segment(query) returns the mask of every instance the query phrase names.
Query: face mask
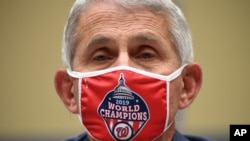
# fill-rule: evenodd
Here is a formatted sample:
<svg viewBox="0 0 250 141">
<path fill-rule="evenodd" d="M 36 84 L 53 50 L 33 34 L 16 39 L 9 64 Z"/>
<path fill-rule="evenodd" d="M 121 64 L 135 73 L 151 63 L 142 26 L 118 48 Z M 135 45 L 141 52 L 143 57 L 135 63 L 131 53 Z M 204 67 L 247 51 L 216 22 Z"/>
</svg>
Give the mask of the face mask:
<svg viewBox="0 0 250 141">
<path fill-rule="evenodd" d="M 161 75 L 140 70 L 126 66 L 120 66 L 104 70 L 84 73 L 75 72 L 68 70 L 68 74 L 73 77 L 79 78 L 79 115 L 81 122 L 90 136 L 95 139 L 104 141 L 119 140 L 121 141 L 126 140 L 154 140 L 167 130 L 171 123 L 169 120 L 169 113 L 170 81 L 174 79 L 180 75 L 185 65 L 184 65 L 173 73 L 167 76 Z"/>
</svg>

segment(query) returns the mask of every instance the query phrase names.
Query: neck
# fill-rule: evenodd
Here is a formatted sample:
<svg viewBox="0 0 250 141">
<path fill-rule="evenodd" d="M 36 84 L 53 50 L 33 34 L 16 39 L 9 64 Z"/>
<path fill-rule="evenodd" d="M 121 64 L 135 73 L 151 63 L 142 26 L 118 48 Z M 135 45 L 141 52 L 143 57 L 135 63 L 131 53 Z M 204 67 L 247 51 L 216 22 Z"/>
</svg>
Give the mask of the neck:
<svg viewBox="0 0 250 141">
<path fill-rule="evenodd" d="M 173 122 L 169 127 L 160 137 L 155 140 L 156 141 L 171 141 L 173 137 L 175 130 L 175 121 L 173 121 Z"/>
</svg>

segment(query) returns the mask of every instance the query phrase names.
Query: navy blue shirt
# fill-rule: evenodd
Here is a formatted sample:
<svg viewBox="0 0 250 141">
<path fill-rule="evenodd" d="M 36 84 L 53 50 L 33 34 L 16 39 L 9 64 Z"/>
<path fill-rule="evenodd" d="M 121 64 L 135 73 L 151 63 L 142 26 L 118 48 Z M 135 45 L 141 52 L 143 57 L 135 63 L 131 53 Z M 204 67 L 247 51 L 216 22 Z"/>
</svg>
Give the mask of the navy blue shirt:
<svg viewBox="0 0 250 141">
<path fill-rule="evenodd" d="M 172 139 L 172 141 L 211 141 L 211 140 L 201 137 L 189 135 L 183 135 L 181 134 L 177 131 L 175 131 L 175 133 Z M 86 133 L 84 133 L 80 135 L 79 136 L 68 139 L 65 141 L 89 141 L 88 137 Z"/>
</svg>

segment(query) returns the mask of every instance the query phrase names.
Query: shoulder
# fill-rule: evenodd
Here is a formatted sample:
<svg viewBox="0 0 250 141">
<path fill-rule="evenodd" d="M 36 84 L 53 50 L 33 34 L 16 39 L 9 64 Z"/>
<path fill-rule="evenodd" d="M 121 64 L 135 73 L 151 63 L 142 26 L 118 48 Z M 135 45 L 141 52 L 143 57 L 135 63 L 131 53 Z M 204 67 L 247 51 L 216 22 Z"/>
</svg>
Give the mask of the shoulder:
<svg viewBox="0 0 250 141">
<path fill-rule="evenodd" d="M 185 137 L 189 139 L 191 141 L 211 141 L 213 140 L 203 137 L 190 135 L 185 135 Z"/>
<path fill-rule="evenodd" d="M 65 140 L 66 141 L 89 141 L 87 134 L 87 132 L 86 134 L 85 132 L 75 137 L 70 138 Z"/>
<path fill-rule="evenodd" d="M 213 141 L 207 138 L 198 136 L 190 135 L 183 135 L 179 132 L 176 130 L 173 138 L 172 141 Z"/>
</svg>

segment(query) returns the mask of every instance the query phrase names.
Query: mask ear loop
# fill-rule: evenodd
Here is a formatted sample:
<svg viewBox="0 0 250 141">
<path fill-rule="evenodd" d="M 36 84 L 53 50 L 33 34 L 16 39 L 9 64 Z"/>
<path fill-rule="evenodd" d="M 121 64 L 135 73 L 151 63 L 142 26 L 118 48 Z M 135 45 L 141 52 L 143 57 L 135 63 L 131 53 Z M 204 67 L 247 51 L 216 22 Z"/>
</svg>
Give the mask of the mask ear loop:
<svg viewBox="0 0 250 141">
<path fill-rule="evenodd" d="M 167 112 L 166 123 L 164 128 L 164 132 L 170 127 L 173 121 L 169 124 L 168 125 L 169 121 L 169 115 L 170 111 L 169 113 L 170 106 L 169 108 L 170 104 L 169 105 L 170 97 L 170 81 L 167 81 L 166 85 L 168 86 L 166 86 L 167 90 L 167 97 L 166 95 L 167 100 L 166 98 L 167 104 Z"/>
<path fill-rule="evenodd" d="M 77 78 L 90 77 L 95 76 L 106 73 L 119 70 L 126 70 L 133 71 L 137 73 L 152 77 L 158 79 L 168 81 L 170 81 L 178 77 L 187 64 L 185 64 L 179 68 L 175 71 L 169 75 L 167 76 L 153 73 L 131 67 L 127 66 L 120 66 L 112 68 L 97 71 L 87 72 L 85 73 L 73 71 L 71 69 L 67 69 L 67 73 L 72 77 Z"/>
<path fill-rule="evenodd" d="M 163 133 L 173 124 L 174 120 L 169 123 L 169 115 L 170 103 L 169 105 L 170 97 L 170 81 L 174 80 L 175 79 L 179 76 L 180 76 L 180 75 L 185 67 L 188 65 L 186 64 L 185 64 L 182 66 L 170 75 L 169 76 L 168 75 L 169 79 L 165 81 L 167 81 L 166 85 L 168 86 L 166 86 L 167 90 L 167 98 L 166 96 L 167 100 L 166 98 L 167 104 L 167 114 L 168 116 L 166 118 L 166 123 L 164 128 L 164 132 Z"/>
<path fill-rule="evenodd" d="M 82 118 L 81 105 L 81 92 L 82 94 L 81 87 L 82 80 L 80 77 L 78 80 L 78 107 L 79 109 L 78 110 L 79 114 L 78 112 L 78 117 L 80 121 L 81 124 L 85 127 L 83 124 L 82 120 L 81 116 Z"/>
<path fill-rule="evenodd" d="M 183 70 L 187 65 L 188 64 L 185 64 L 183 65 L 175 71 L 169 75 L 167 76 L 163 76 L 163 80 L 164 78 L 165 80 L 170 82 L 171 81 L 175 79 L 179 76 L 180 76 Z"/>
<path fill-rule="evenodd" d="M 166 98 L 167 104 L 167 113 L 166 122 L 163 133 L 168 129 L 169 129 L 169 128 L 173 123 L 174 120 L 169 123 L 169 116 L 170 110 L 169 112 L 170 108 L 170 103 L 169 105 L 170 97 L 170 81 L 167 81 L 166 85 L 168 86 L 166 86 L 167 90 L 167 94 Z"/>
<path fill-rule="evenodd" d="M 166 94 L 167 94 L 166 99 L 166 105 L 167 103 L 166 108 L 166 110 L 167 114 L 166 112 L 167 117 L 166 115 L 165 125 L 163 130 L 161 134 L 152 140 L 156 140 L 157 139 L 166 132 L 166 130 L 170 128 L 170 127 L 173 123 L 174 120 L 169 123 L 169 115 L 170 111 L 169 113 L 170 106 L 169 108 L 170 103 L 169 105 L 170 97 L 170 81 L 166 81 L 166 91 L 167 89 Z"/>
<path fill-rule="evenodd" d="M 66 70 L 69 76 L 73 77 L 74 78 L 81 78 L 81 73 L 70 70 L 72 69 L 67 68 Z"/>
<path fill-rule="evenodd" d="M 67 73 L 72 77 L 74 78 L 78 78 L 78 117 L 81 124 L 84 128 L 88 135 L 92 137 L 94 139 L 95 139 L 92 135 L 88 130 L 84 124 L 82 120 L 82 115 L 85 113 L 82 113 L 81 108 L 81 103 L 82 89 L 81 91 L 82 85 L 81 87 L 82 83 L 83 79 L 84 81 L 84 77 L 81 76 L 81 73 L 76 72 L 69 69 L 67 69 Z"/>
<path fill-rule="evenodd" d="M 169 123 L 170 103 L 169 105 L 170 97 L 170 81 L 174 80 L 175 79 L 179 76 L 180 76 L 180 75 L 185 67 L 188 65 L 186 64 L 185 64 L 182 66 L 174 72 L 171 74 L 167 76 L 162 76 L 166 78 L 161 78 L 164 79 L 165 79 L 166 83 L 166 89 L 167 89 L 166 93 L 167 97 L 166 95 L 166 101 L 167 105 L 166 106 L 166 110 L 167 114 L 166 121 L 164 128 L 161 134 L 152 140 L 155 140 L 163 134 L 170 128 L 174 121 L 173 119 L 170 123 Z"/>
<path fill-rule="evenodd" d="M 82 115 L 86 113 L 82 113 L 81 108 L 81 99 L 82 93 L 81 89 L 82 85 L 81 87 L 82 83 L 82 80 L 83 82 L 84 78 L 80 78 L 79 76 L 78 81 L 78 108 L 79 106 L 78 112 L 79 110 L 78 117 L 81 124 L 84 128 L 88 135 L 88 136 L 92 136 L 90 137 L 98 141 L 100 141 L 93 136 L 92 135 L 88 130 L 84 124 L 82 120 Z M 72 77 L 74 77 L 73 75 Z"/>
</svg>

